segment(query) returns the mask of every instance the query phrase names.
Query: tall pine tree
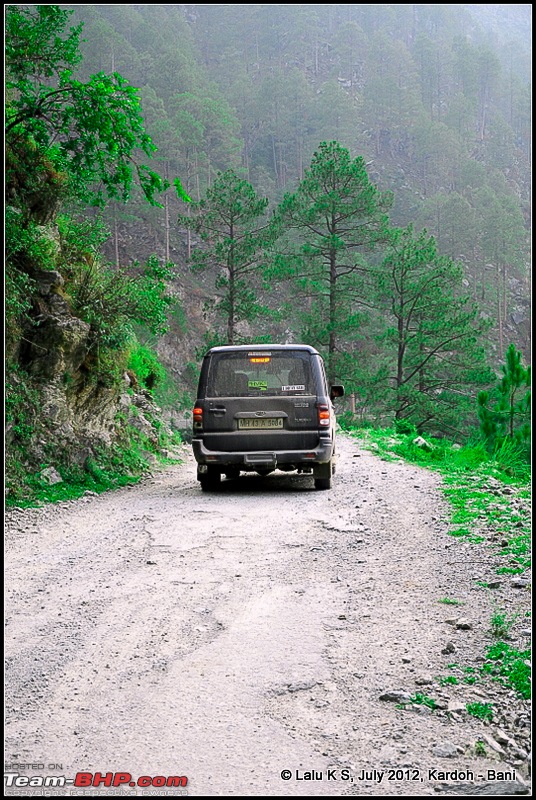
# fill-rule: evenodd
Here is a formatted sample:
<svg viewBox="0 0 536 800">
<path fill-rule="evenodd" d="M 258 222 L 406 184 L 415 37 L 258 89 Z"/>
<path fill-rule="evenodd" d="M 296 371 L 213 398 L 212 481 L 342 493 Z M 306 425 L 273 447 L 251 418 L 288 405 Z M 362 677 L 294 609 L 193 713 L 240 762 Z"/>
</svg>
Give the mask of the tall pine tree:
<svg viewBox="0 0 536 800">
<path fill-rule="evenodd" d="M 497 386 L 489 394 L 486 390 L 478 394 L 478 413 L 481 423 L 481 429 L 489 445 L 493 449 L 503 442 L 505 438 L 524 447 L 530 447 L 530 441 L 531 377 L 530 366 L 525 367 L 522 362 L 522 356 L 513 343 L 507 349 L 505 361 L 501 368 L 503 377 Z"/>
<path fill-rule="evenodd" d="M 478 306 L 461 293 L 463 272 L 460 267 L 448 257 L 438 255 L 435 240 L 424 231 L 417 236 L 410 227 L 393 231 L 391 246 L 377 274 L 378 304 L 384 308 L 388 326 L 384 337 L 386 350 L 391 360 L 391 409 L 396 421 L 407 420 L 420 429 L 458 431 L 464 416 L 470 413 L 474 403 L 475 388 L 489 382 L 492 376 L 485 364 L 485 354 L 480 339 L 487 325 L 480 317 Z"/>
<path fill-rule="evenodd" d="M 382 193 L 370 182 L 363 157 L 351 158 L 348 150 L 335 141 L 321 144 L 296 192 L 285 196 L 278 210 L 278 218 L 281 224 L 291 232 L 276 261 L 275 276 L 293 279 L 298 290 L 293 301 L 300 304 L 307 320 L 304 332 L 308 341 L 326 351 L 329 381 L 335 383 L 343 377 L 341 357 L 347 342 L 355 340 L 361 324 L 362 314 L 368 299 L 367 277 L 369 266 L 366 256 L 387 239 L 388 223 L 387 213 L 392 201 L 390 193 Z"/>
<path fill-rule="evenodd" d="M 192 216 L 179 216 L 179 224 L 196 231 L 205 243 L 207 247 L 194 249 L 190 258 L 193 271 L 202 270 L 211 267 L 216 269 L 215 289 L 217 293 L 216 312 L 225 325 L 226 332 L 217 332 L 217 338 L 226 340 L 227 344 L 235 344 L 237 340 L 237 327 L 240 322 L 254 319 L 260 310 L 256 294 L 256 276 L 259 272 L 262 254 L 270 236 L 270 225 L 266 219 L 267 199 L 258 198 L 251 184 L 240 178 L 232 169 L 219 174 L 201 201 L 191 204 Z"/>
</svg>

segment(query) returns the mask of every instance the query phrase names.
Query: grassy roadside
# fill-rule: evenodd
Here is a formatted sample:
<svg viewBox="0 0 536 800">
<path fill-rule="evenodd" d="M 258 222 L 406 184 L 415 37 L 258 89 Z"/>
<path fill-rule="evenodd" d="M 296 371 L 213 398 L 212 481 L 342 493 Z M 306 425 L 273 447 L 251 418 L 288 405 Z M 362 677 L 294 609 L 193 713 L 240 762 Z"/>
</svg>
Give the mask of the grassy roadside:
<svg viewBox="0 0 536 800">
<path fill-rule="evenodd" d="M 28 474 L 26 466 L 23 462 L 12 464 L 12 474 L 17 475 L 17 467 L 21 478 L 12 482 L 5 500 L 6 508 L 12 507 L 27 508 L 41 506 L 45 504 L 77 499 L 88 492 L 98 494 L 127 485 L 138 483 L 156 467 L 180 463 L 176 448 L 182 444 L 180 434 L 175 432 L 170 435 L 160 430 L 157 440 L 151 439 L 130 425 L 124 425 L 119 441 L 110 447 L 95 448 L 91 457 L 87 458 L 83 466 L 57 461 L 54 468 L 61 480 L 51 484 L 43 474 L 42 468 Z"/>
<path fill-rule="evenodd" d="M 498 576 L 519 581 L 523 589 L 529 586 L 528 570 L 531 564 L 530 466 L 519 460 L 514 451 L 506 446 L 492 459 L 481 443 L 462 446 L 428 437 L 418 443 L 416 433 L 402 434 L 392 429 L 349 429 L 349 433 L 356 437 L 362 446 L 388 461 L 403 460 L 442 473 L 442 490 L 450 506 L 449 535 L 486 548 L 490 563 Z M 447 683 L 485 683 L 493 680 L 527 701 L 530 697 L 530 650 L 522 645 L 518 647 L 512 644 L 512 632 L 516 625 L 530 625 L 529 613 L 521 605 L 507 610 L 497 607 L 491 591 L 496 582 L 480 583 L 482 590 L 487 590 L 491 606 L 488 632 L 492 643 L 476 665 L 452 664 L 450 674 L 441 679 Z M 468 713 L 488 720 L 490 709 L 467 708 Z M 460 603 L 454 598 L 445 597 L 437 601 L 454 606 Z"/>
<path fill-rule="evenodd" d="M 530 510 L 530 467 L 517 460 L 514 453 L 506 448 L 492 460 L 482 444 L 459 446 L 446 440 L 426 439 L 429 448 L 415 444 L 416 434 L 400 434 L 391 429 L 375 430 L 349 431 L 359 438 L 364 447 L 389 460 L 401 459 L 440 472 L 443 478 L 443 491 L 452 508 L 450 534 L 477 543 L 488 543 L 501 563 L 496 573 L 519 574 L 530 568 L 531 521 Z"/>
</svg>

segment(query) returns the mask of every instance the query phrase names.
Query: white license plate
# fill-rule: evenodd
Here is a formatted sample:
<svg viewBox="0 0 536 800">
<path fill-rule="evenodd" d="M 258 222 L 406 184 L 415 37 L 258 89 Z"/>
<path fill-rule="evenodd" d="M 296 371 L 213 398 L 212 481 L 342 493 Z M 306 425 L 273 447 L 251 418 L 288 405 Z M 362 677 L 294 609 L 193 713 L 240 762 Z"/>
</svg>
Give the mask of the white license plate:
<svg viewBox="0 0 536 800">
<path fill-rule="evenodd" d="M 283 418 L 263 418 L 259 419 L 247 418 L 238 420 L 238 429 L 283 429 Z"/>
</svg>

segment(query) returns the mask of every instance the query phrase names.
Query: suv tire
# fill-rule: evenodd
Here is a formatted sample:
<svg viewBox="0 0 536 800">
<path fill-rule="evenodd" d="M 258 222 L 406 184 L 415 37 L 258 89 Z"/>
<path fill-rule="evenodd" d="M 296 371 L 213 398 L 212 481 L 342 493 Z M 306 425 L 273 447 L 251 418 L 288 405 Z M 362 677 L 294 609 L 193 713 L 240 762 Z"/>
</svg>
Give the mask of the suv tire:
<svg viewBox="0 0 536 800">
<path fill-rule="evenodd" d="M 320 468 L 315 469 L 313 473 L 314 475 L 314 481 L 315 489 L 320 490 L 328 490 L 332 488 L 333 461 L 331 461 L 326 464 L 320 465 Z"/>
<path fill-rule="evenodd" d="M 201 489 L 204 491 L 212 491 L 218 488 L 219 484 L 220 484 L 221 474 L 219 470 L 212 467 L 208 467 L 208 471 L 205 473 L 198 473 L 198 479 L 201 485 Z"/>
</svg>

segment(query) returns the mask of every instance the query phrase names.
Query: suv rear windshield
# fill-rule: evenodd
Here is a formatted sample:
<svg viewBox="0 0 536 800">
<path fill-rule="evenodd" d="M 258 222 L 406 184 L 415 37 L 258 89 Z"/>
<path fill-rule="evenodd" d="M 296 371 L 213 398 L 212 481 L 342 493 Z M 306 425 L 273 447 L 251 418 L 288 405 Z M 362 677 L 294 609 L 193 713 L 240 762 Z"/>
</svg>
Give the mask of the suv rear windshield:
<svg viewBox="0 0 536 800">
<path fill-rule="evenodd" d="M 305 395 L 315 393 L 309 353 L 304 351 L 252 351 L 231 352 L 212 355 L 208 377 L 207 395 L 214 397 L 231 397 Z"/>
</svg>

